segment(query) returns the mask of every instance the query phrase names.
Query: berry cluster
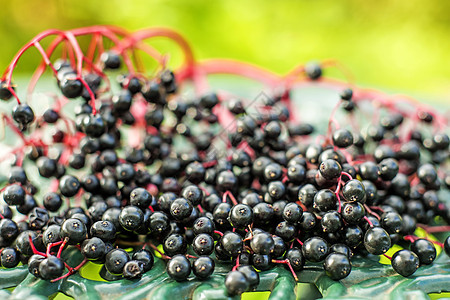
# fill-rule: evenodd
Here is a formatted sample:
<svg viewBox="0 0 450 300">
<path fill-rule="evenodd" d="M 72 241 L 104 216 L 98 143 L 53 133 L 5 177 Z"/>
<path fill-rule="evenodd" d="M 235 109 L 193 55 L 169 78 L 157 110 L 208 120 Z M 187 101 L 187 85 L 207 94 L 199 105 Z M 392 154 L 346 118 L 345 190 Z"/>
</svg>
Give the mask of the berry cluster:
<svg viewBox="0 0 450 300">
<path fill-rule="evenodd" d="M 23 262 L 34 276 L 53 282 L 68 277 L 88 262 L 103 264 L 109 274 L 135 280 L 153 267 L 155 254 L 167 262 L 167 274 L 176 281 L 185 281 L 193 273 L 198 280 L 207 279 L 214 271 L 216 261 L 228 262 L 232 268 L 224 280 L 228 293 L 232 296 L 256 289 L 259 283 L 258 272 L 268 270 L 276 264 L 284 264 L 296 279 L 306 263 L 322 263 L 325 273 L 336 281 L 350 275 L 352 256 L 385 255 L 394 243 L 410 244 L 410 250 L 400 250 L 390 257 L 394 270 L 405 277 L 413 274 L 419 266 L 432 263 L 436 256 L 435 245 L 442 246 L 450 256 L 450 238 L 443 243 L 413 235 L 419 226 L 430 233 L 450 231 L 448 226 L 430 226 L 437 221 L 450 223 L 450 207 L 443 201 L 441 191 L 447 192 L 450 186 L 448 121 L 433 110 L 404 97 L 397 98 L 323 78 L 323 69 L 335 62 L 302 65 L 283 77 L 243 63 L 219 60 L 196 62 L 186 42 L 176 33 L 163 29 L 151 29 L 130 33 L 116 27 L 97 26 L 66 31 L 50 30 L 39 35 L 19 51 L 1 79 L 0 98 L 6 100 L 15 97 L 18 102 L 10 117 L 3 113 L 2 120 L 19 138 L 21 145 L 10 150 L 12 160 L 7 185 L 2 189 L 5 205 L 0 206 L 0 233 L 1 265 L 9 269 Z M 29 105 L 20 101 L 11 82 L 13 71 L 21 55 L 31 47 L 37 48 L 44 59 L 30 82 L 29 97 L 47 65 L 55 76 L 59 92 L 51 95 L 55 104 L 36 115 Z M 314 82 L 331 86 L 340 91 L 339 99 L 329 120 L 327 133 L 320 135 L 313 124 L 301 122 L 289 95 L 298 84 Z M 230 73 L 259 80 L 272 89 L 261 103 L 251 103 L 226 91 L 209 92 L 206 74 Z M 185 65 L 175 72 L 167 68 L 167 58 L 143 40 L 158 36 L 168 37 L 180 45 L 185 55 Z M 85 259 L 77 266 L 69 266 L 61 256 L 68 247 L 78 248 Z M 137 50 L 146 52 L 158 62 L 158 67 L 149 77 L 137 56 Z M 91 36 L 91 43 L 85 55 L 77 41 L 78 36 Z M 62 57 L 53 61 L 50 57 L 59 45 L 63 46 Z M 76 102 L 75 113 L 63 111 L 72 98 Z M 50 35 L 56 36 L 45 50 L 40 42 Z M 366 105 L 372 105 L 370 123 L 363 114 Z M 191 83 L 196 94 L 186 96 L 183 92 Z M 347 114 L 347 122 L 337 122 L 337 113 Z M 108 39 L 115 45 L 109 49 L 104 48 L 103 39 Z"/>
</svg>

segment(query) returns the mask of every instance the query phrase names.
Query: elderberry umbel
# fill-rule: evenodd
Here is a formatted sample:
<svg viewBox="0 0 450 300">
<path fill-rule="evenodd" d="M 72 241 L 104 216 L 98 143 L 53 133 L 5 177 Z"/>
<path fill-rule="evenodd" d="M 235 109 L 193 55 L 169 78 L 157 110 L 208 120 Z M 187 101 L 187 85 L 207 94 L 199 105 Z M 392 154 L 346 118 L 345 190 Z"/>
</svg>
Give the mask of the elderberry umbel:
<svg viewBox="0 0 450 300">
<path fill-rule="evenodd" d="M 432 264 L 436 257 L 436 247 L 442 247 L 450 255 L 449 237 L 443 245 L 427 236 L 421 239 L 414 234 L 419 227 L 429 233 L 450 231 L 450 208 L 444 198 L 450 187 L 448 119 L 431 108 L 406 97 L 396 97 L 325 78 L 326 68 L 337 65 L 329 62 L 301 65 L 282 77 L 244 63 L 216 59 L 205 62 L 198 62 L 183 37 L 167 29 L 146 29 L 131 33 L 117 27 L 95 26 L 66 31 L 48 30 L 38 35 L 21 49 L 0 79 L 0 99 L 7 101 L 14 98 L 18 102 L 11 114 L 1 114 L 1 120 L 17 138 L 17 143 L 2 160 L 8 180 L 2 191 L 0 210 L 1 266 L 11 269 L 23 261 L 34 276 L 54 282 L 69 277 L 89 262 L 104 265 L 105 278 L 137 280 L 153 268 L 155 252 L 166 264 L 166 272 L 171 279 L 182 282 L 192 277 L 203 281 L 214 275 L 217 264 L 230 264 L 231 271 L 224 277 L 224 284 L 230 297 L 254 290 L 259 286 L 259 273 L 283 264 L 297 281 L 305 265 L 321 263 L 325 273 L 335 281 L 351 276 L 353 256 L 385 255 L 395 243 L 408 247 L 390 256 L 393 269 L 402 276 L 410 276 L 422 265 Z M 320 124 L 305 123 L 290 98 L 298 83 L 312 82 L 335 91 L 337 101 L 323 133 Z M 37 48 L 44 60 L 30 80 L 27 95 L 31 96 L 40 77 L 49 68 L 59 89 L 48 93 L 51 105 L 39 105 L 30 98 L 19 99 L 25 89 L 12 83 L 12 76 L 22 54 L 32 47 Z M 261 101 L 247 99 L 225 87 L 214 91 L 208 85 L 207 75 L 224 73 L 246 77 L 262 82 L 268 91 Z M 165 37 L 177 42 L 184 56 L 183 66 L 169 70 L 168 56 L 144 43 L 155 37 Z M 83 256 L 76 267 L 69 265 L 63 257 L 69 247 Z M 147 70 L 137 55 L 147 54 L 157 62 L 157 69 Z M 81 49 L 78 38 L 91 38 L 89 49 Z M 55 49 L 63 42 L 61 57 L 57 58 Z M 54 42 L 47 45 L 46 36 L 56 36 Z M 66 108 L 73 101 L 73 112 Z"/>
</svg>

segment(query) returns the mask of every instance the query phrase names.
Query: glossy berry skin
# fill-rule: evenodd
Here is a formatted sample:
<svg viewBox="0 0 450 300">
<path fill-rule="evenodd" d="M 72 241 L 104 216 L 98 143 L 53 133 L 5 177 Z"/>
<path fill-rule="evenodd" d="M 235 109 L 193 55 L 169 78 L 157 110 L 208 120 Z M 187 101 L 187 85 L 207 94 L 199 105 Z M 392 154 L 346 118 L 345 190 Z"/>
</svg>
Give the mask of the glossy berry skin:
<svg viewBox="0 0 450 300">
<path fill-rule="evenodd" d="M 219 190 L 224 191 L 233 190 L 237 183 L 237 179 L 233 172 L 229 170 L 224 170 L 226 171 L 221 171 L 218 175 L 216 179 L 216 183 Z"/>
<path fill-rule="evenodd" d="M 130 195 L 130 204 L 134 206 L 136 206 L 142 209 L 148 208 L 148 206 L 152 204 L 153 197 L 146 189 L 142 188 L 136 188 L 134 189 L 133 189 Z"/>
<path fill-rule="evenodd" d="M 444 250 L 448 257 L 449 255 L 450 257 L 450 236 L 447 236 L 447 237 L 444 242 Z"/>
<path fill-rule="evenodd" d="M 150 217 L 148 223 L 149 230 L 155 234 L 159 235 L 163 234 L 169 230 L 169 223 L 170 225 L 169 219 L 167 215 L 161 212 L 154 212 Z"/>
<path fill-rule="evenodd" d="M 346 245 L 337 243 L 338 244 L 333 244 L 330 248 L 330 253 L 337 253 L 346 255 L 350 260 L 353 256 L 353 253 L 351 249 Z"/>
<path fill-rule="evenodd" d="M 378 172 L 381 179 L 385 181 L 389 181 L 395 178 L 396 175 L 398 174 L 399 168 L 398 162 L 395 159 L 391 158 L 384 158 L 378 165 L 379 172 L 378 170 Z"/>
<path fill-rule="evenodd" d="M 418 239 L 412 243 L 410 249 L 413 252 L 418 256 L 420 264 L 422 265 L 426 265 L 430 264 L 435 260 L 436 256 L 436 249 L 433 244 L 429 241 L 425 239 Z"/>
<path fill-rule="evenodd" d="M 367 230 L 364 237 L 364 246 L 368 252 L 374 255 L 380 255 L 387 252 L 391 246 L 391 239 L 389 235 L 383 228 L 379 227 L 372 227 Z"/>
<path fill-rule="evenodd" d="M 101 61 L 103 62 L 105 69 L 116 70 L 114 69 L 119 69 L 121 65 L 121 60 L 119 55 L 114 51 L 111 50 L 103 53 L 102 53 L 101 57 Z"/>
<path fill-rule="evenodd" d="M 304 212 L 302 216 L 298 225 L 299 225 L 299 229 L 304 230 L 302 231 L 308 232 L 314 229 L 317 223 L 317 219 L 315 215 L 313 213 L 309 212 Z"/>
<path fill-rule="evenodd" d="M 28 261 L 28 272 L 36 277 L 40 278 L 39 266 L 41 262 L 45 259 L 45 257 L 37 254 L 33 254 Z"/>
<path fill-rule="evenodd" d="M 144 271 L 143 264 L 141 261 L 135 260 L 129 260 L 124 266 L 123 272 L 123 276 L 127 279 L 138 279 L 143 275 Z"/>
<path fill-rule="evenodd" d="M 419 267 L 420 263 L 419 258 L 414 252 L 407 250 L 401 250 L 397 252 L 392 256 L 391 264 L 394 270 L 401 275 L 405 277 L 411 276 Z"/>
<path fill-rule="evenodd" d="M 308 261 L 314 262 L 318 262 L 323 261 L 328 254 L 329 252 L 329 246 L 327 242 L 323 239 L 319 237 L 313 237 L 308 239 L 303 243 L 302 250 L 303 257 Z"/>
<path fill-rule="evenodd" d="M 83 222 L 78 219 L 73 218 L 69 218 L 62 224 L 60 232 L 60 236 L 62 239 L 67 238 L 68 238 L 68 243 L 71 244 L 75 244 L 83 242 L 86 239 L 87 235 L 87 231 L 86 226 Z"/>
<path fill-rule="evenodd" d="M 173 233 L 166 237 L 166 238 L 163 243 L 163 247 L 164 251 L 167 255 L 172 256 L 178 254 L 182 254 L 186 252 L 187 247 L 187 243 L 185 237 L 182 235 L 177 233 Z M 210 242 L 210 240 L 207 241 Z"/>
<path fill-rule="evenodd" d="M 82 95 L 83 90 L 84 86 L 80 80 L 75 78 L 75 76 L 72 76 L 66 75 L 59 84 L 62 94 L 67 98 L 71 99 L 76 98 Z"/>
<path fill-rule="evenodd" d="M 232 232 L 226 232 L 220 241 L 223 247 L 223 249 L 227 255 L 234 257 L 241 253 L 242 252 L 243 242 L 241 236 L 236 233 Z"/>
<path fill-rule="evenodd" d="M 11 206 L 24 204 L 25 200 L 25 196 L 26 194 L 24 190 L 20 185 L 16 184 L 12 184 L 12 185 L 6 187 L 3 193 L 3 198 L 6 203 L 7 204 Z"/>
<path fill-rule="evenodd" d="M 198 186 L 194 185 L 190 185 L 182 189 L 182 192 L 181 193 L 182 197 L 189 201 L 194 206 L 196 206 L 200 204 L 203 199 L 203 192 Z"/>
<path fill-rule="evenodd" d="M 289 203 L 284 207 L 282 216 L 284 220 L 292 224 L 295 224 L 299 222 L 303 214 L 303 210 L 299 204 L 295 203 Z"/>
<path fill-rule="evenodd" d="M 376 164 L 370 161 L 369 161 L 362 163 L 359 167 L 359 172 L 362 178 L 362 179 L 367 180 L 374 182 L 378 179 L 378 168 Z"/>
<path fill-rule="evenodd" d="M 191 272 L 191 265 L 188 259 L 183 255 L 179 254 L 172 257 L 168 262 L 166 266 L 166 271 L 169 276 L 173 279 L 179 282 L 187 280 L 187 279 Z"/>
<path fill-rule="evenodd" d="M 52 256 L 49 256 L 41 262 L 40 261 L 39 268 L 39 273 L 42 278 L 46 280 L 50 280 L 55 279 L 61 276 L 62 276 L 63 272 L 64 272 L 65 268 L 63 261 L 55 256 L 51 255 Z"/>
<path fill-rule="evenodd" d="M 313 204 L 314 198 L 317 192 L 317 190 L 315 186 L 311 184 L 307 184 L 303 186 L 303 187 L 299 189 L 298 196 L 298 200 L 302 202 L 305 206 L 310 206 Z"/>
<path fill-rule="evenodd" d="M 214 223 L 210 218 L 206 217 L 200 217 L 194 221 L 193 230 L 196 235 L 203 233 L 209 234 L 213 234 L 215 227 Z"/>
<path fill-rule="evenodd" d="M 0 220 L 0 237 L 6 240 L 11 240 L 15 238 L 16 238 L 19 233 L 19 229 L 17 225 L 13 220 L 5 218 L 4 218 Z"/>
<path fill-rule="evenodd" d="M 132 231 L 135 230 L 140 227 L 143 223 L 144 219 L 144 215 L 141 209 L 136 206 L 134 206 L 130 205 L 123 208 L 119 216 L 119 222 L 122 227 L 123 228 L 128 231 Z"/>
<path fill-rule="evenodd" d="M 43 202 L 44 206 L 48 211 L 55 212 L 59 210 L 62 204 L 62 200 L 59 194 L 52 192 L 48 192 L 50 193 L 45 194 L 43 198 Z"/>
<path fill-rule="evenodd" d="M 285 221 L 283 221 L 279 223 L 278 224 L 275 228 L 275 234 L 287 242 L 292 240 L 294 237 L 296 233 L 296 228 L 294 225 L 287 222 Z"/>
<path fill-rule="evenodd" d="M 335 160 L 331 159 L 327 159 L 323 161 L 322 161 L 319 167 L 319 171 L 320 173 L 325 179 L 330 180 L 336 179 L 341 175 L 342 169 L 341 165 Z"/>
<path fill-rule="evenodd" d="M 237 271 L 232 271 L 227 274 L 227 275 L 225 279 L 225 286 L 227 290 L 227 294 L 231 296 L 235 296 L 240 295 L 249 289 L 250 285 L 249 281 L 243 272 Z"/>
<path fill-rule="evenodd" d="M 290 249 L 284 254 L 284 259 L 287 259 L 290 263 L 293 269 L 297 272 L 302 270 L 305 263 L 305 259 L 304 258 L 301 250 L 295 247 Z"/>
<path fill-rule="evenodd" d="M 332 137 L 333 143 L 336 146 L 340 148 L 346 148 L 352 145 L 353 143 L 353 134 L 349 131 L 345 129 L 339 129 L 334 132 Z"/>
<path fill-rule="evenodd" d="M 279 200 L 285 195 L 286 191 L 285 185 L 280 181 L 273 181 L 269 183 L 268 188 L 268 193 L 273 200 Z"/>
<path fill-rule="evenodd" d="M 250 246 L 253 251 L 258 254 L 271 254 L 274 250 L 274 240 L 271 235 L 265 232 L 261 232 L 261 233 L 254 234 L 250 241 Z"/>
<path fill-rule="evenodd" d="M 59 187 L 61 194 L 66 197 L 72 197 L 76 195 L 80 189 L 81 185 L 77 178 L 71 175 L 64 175 L 60 180 Z"/>
<path fill-rule="evenodd" d="M 151 252 L 145 249 L 140 249 L 133 254 L 132 259 L 132 260 L 136 260 L 142 262 L 143 266 L 143 271 L 144 273 L 152 269 L 152 268 L 154 264 L 154 258 Z"/>
<path fill-rule="evenodd" d="M 388 233 L 393 234 L 398 233 L 401 231 L 403 223 L 401 216 L 398 213 L 394 212 L 385 212 L 381 217 L 381 224 L 382 226 Z"/>
<path fill-rule="evenodd" d="M 15 248 L 22 254 L 30 256 L 34 254 L 31 247 L 29 239 L 31 236 L 31 240 L 35 243 L 38 236 L 36 232 L 30 230 L 26 230 L 21 232 L 18 236 L 15 241 Z"/>
<path fill-rule="evenodd" d="M 238 228 L 244 228 L 251 224 L 253 221 L 253 213 L 252 209 L 248 205 L 242 204 L 237 204 L 232 207 L 229 213 L 228 220 L 233 227 Z"/>
<path fill-rule="evenodd" d="M 12 93 L 11 92 L 8 88 L 6 83 L 7 82 L 3 80 L 1 81 L 0 82 L 0 99 L 3 100 L 7 101 L 8 100 L 12 97 Z M 13 87 L 12 87 L 13 89 L 15 88 Z"/>
<path fill-rule="evenodd" d="M 363 183 L 356 179 L 353 179 L 348 181 L 343 185 L 342 192 L 345 199 L 346 200 L 350 202 L 355 202 L 355 201 L 364 203 L 363 201 L 366 196 L 366 193 L 365 188 Z"/>
<path fill-rule="evenodd" d="M 83 118 L 83 122 L 82 124 L 84 133 L 88 136 L 92 138 L 98 138 L 104 133 L 106 129 L 106 125 L 104 121 L 100 115 L 88 115 Z"/>
<path fill-rule="evenodd" d="M 48 244 L 53 243 L 57 242 L 61 240 L 60 234 L 61 226 L 55 224 L 51 224 L 53 225 L 48 226 L 43 233 L 42 239 L 45 246 L 50 245 Z"/>
<path fill-rule="evenodd" d="M 273 206 L 267 203 L 259 203 L 253 207 L 254 220 L 256 224 L 266 224 L 271 221 L 274 216 L 274 211 Z"/>
<path fill-rule="evenodd" d="M 247 280 L 249 287 L 245 290 L 248 291 L 255 291 L 258 286 L 260 281 L 259 274 L 252 266 L 246 265 L 240 265 L 237 269 L 237 271 L 242 273 L 245 277 Z M 228 293 L 231 295 L 229 291 Z"/>
<path fill-rule="evenodd" d="M 81 246 L 81 253 L 89 260 L 98 260 L 102 258 L 106 253 L 106 246 L 104 242 L 100 239 L 96 237 L 92 237 L 94 238 L 84 240 Z"/>
<path fill-rule="evenodd" d="M 2 249 L 0 260 L 1 262 L 1 266 L 5 268 L 13 268 L 17 266 L 19 264 L 20 260 L 20 256 L 18 252 L 13 248 L 7 247 Z"/>
<path fill-rule="evenodd" d="M 105 267 L 108 272 L 114 275 L 117 275 L 122 274 L 125 265 L 130 259 L 129 254 L 125 251 L 122 249 L 113 249 L 106 254 L 105 261 Z"/>
<path fill-rule="evenodd" d="M 203 280 L 209 278 L 209 276 L 213 274 L 215 267 L 215 263 L 213 259 L 212 259 L 208 256 L 201 256 L 194 260 L 192 264 L 192 270 L 197 279 Z"/>
<path fill-rule="evenodd" d="M 202 256 L 206 255 L 210 255 L 214 250 L 214 240 L 211 235 L 203 233 L 198 235 L 193 239 L 192 246 L 193 249 L 197 254 Z"/>
<path fill-rule="evenodd" d="M 22 128 L 26 128 L 27 125 L 34 121 L 35 117 L 34 113 L 31 107 L 26 104 L 19 104 L 14 107 L 12 112 L 13 118 Z"/>
<path fill-rule="evenodd" d="M 320 211 L 325 212 L 331 210 L 335 210 L 336 208 L 336 202 L 337 200 L 335 195 L 331 190 L 327 189 L 322 189 L 317 192 L 314 197 L 313 207 L 319 210 Z"/>
<path fill-rule="evenodd" d="M 431 184 L 435 182 L 438 176 L 437 175 L 436 169 L 430 164 L 425 164 L 421 166 L 420 166 L 418 170 L 417 171 L 417 176 L 419 177 L 420 181 L 426 185 L 427 185 Z"/>
<path fill-rule="evenodd" d="M 341 215 L 336 211 L 329 211 L 323 215 L 321 220 L 320 220 L 323 232 L 328 232 L 332 233 L 337 231 L 341 228 L 342 224 L 342 222 Z"/>
<path fill-rule="evenodd" d="M 93 223 L 90 229 L 90 232 L 91 236 L 100 238 L 101 239 L 106 242 L 114 239 L 116 234 L 116 229 L 113 223 L 108 221 L 98 221 L 94 223 Z"/>
<path fill-rule="evenodd" d="M 330 253 L 325 259 L 323 264 L 325 272 L 331 279 L 336 280 L 340 280 L 346 277 L 350 274 L 351 270 L 351 264 L 349 259 L 346 255 L 338 253 Z"/>
<path fill-rule="evenodd" d="M 282 173 L 282 169 L 280 165 L 275 163 L 271 163 L 267 165 L 264 170 L 264 177 L 268 182 L 277 180 L 281 179 Z"/>
<path fill-rule="evenodd" d="M 350 224 L 358 224 L 362 219 L 365 215 L 365 209 L 362 204 L 358 202 L 353 202 L 355 203 L 346 203 L 343 207 L 341 214 L 344 221 Z"/>
<path fill-rule="evenodd" d="M 363 240 L 363 232 L 361 228 L 359 226 L 355 225 L 347 225 L 347 226 L 343 228 L 342 234 L 345 244 L 352 248 L 358 246 Z"/>
<path fill-rule="evenodd" d="M 293 164 L 288 167 L 287 174 L 289 181 L 295 184 L 301 184 L 305 179 L 306 175 L 306 171 L 305 167 L 299 164 Z"/>
<path fill-rule="evenodd" d="M 176 198 L 172 203 L 170 207 L 170 213 L 174 219 L 180 221 L 190 216 L 192 212 L 193 208 L 192 204 L 189 201 L 184 198 Z"/>
</svg>

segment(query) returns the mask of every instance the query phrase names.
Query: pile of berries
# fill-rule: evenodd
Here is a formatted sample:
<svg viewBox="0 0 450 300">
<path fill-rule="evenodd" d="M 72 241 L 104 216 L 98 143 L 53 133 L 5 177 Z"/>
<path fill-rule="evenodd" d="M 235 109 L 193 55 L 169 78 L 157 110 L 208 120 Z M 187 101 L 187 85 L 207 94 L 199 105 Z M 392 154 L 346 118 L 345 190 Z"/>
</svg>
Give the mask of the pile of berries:
<svg viewBox="0 0 450 300">
<path fill-rule="evenodd" d="M 450 254 L 450 238 L 443 243 L 413 235 L 419 226 L 430 233 L 450 231 L 448 226 L 430 226 L 436 222 L 450 222 L 450 207 L 442 198 L 450 187 L 448 120 L 430 108 L 403 97 L 393 97 L 322 77 L 323 68 L 337 64 L 330 62 L 302 65 L 283 77 L 243 63 L 221 60 L 196 62 L 187 44 L 178 34 L 166 29 L 149 29 L 131 33 L 115 27 L 97 26 L 67 31 L 49 30 L 39 35 L 21 49 L 1 79 L 0 99 L 17 99 L 11 118 L 7 113 L 1 116 L 8 130 L 16 134 L 19 142 L 2 160 L 10 165 L 7 185 L 1 190 L 4 203 L 0 207 L 1 266 L 12 268 L 23 262 L 34 276 L 54 282 L 70 276 L 88 262 L 103 264 L 109 274 L 133 280 L 152 269 L 155 254 L 166 261 L 168 276 L 177 281 L 186 281 L 193 273 L 198 280 L 205 280 L 214 272 L 216 261 L 229 262 L 231 270 L 224 280 L 230 296 L 257 289 L 259 282 L 258 272 L 268 270 L 276 264 L 284 264 L 297 280 L 306 263 L 322 263 L 324 271 L 331 279 L 340 280 L 351 274 L 353 256 L 384 255 L 396 243 L 410 244 L 410 250 L 401 250 L 389 258 L 395 271 L 408 277 L 422 265 L 431 264 L 436 257 L 436 244 Z M 31 47 L 37 48 L 44 59 L 32 78 L 28 92 L 30 102 L 33 88 L 48 66 L 53 73 L 60 91 L 50 96 L 54 103 L 37 114 L 27 103 L 21 102 L 11 81 L 13 71 L 21 55 Z M 299 121 L 299 108 L 292 107 L 290 92 L 302 83 L 328 86 L 336 90 L 336 105 L 329 120 L 327 133 L 316 132 L 316 125 Z M 216 73 L 230 73 L 261 81 L 270 89 L 261 103 L 251 102 L 223 90 L 210 92 L 206 75 Z M 167 68 L 167 58 L 143 41 L 158 36 L 168 37 L 180 45 L 185 56 L 185 64 L 174 72 Z M 68 247 L 78 249 L 85 259 L 77 266 L 69 266 L 61 257 Z M 148 76 L 136 55 L 141 50 L 158 61 L 158 67 Z M 91 36 L 90 48 L 84 53 L 76 40 L 81 36 Z M 50 59 L 58 45 L 62 45 L 62 58 Z M 50 35 L 55 37 L 46 49 L 40 43 Z M 103 39 L 109 39 L 115 46 L 104 49 Z M 74 113 L 66 110 L 68 103 L 75 103 Z M 363 114 L 368 105 L 370 118 Z M 190 84 L 195 92 L 185 92 Z M 338 122 L 337 114 L 346 115 Z"/>
</svg>

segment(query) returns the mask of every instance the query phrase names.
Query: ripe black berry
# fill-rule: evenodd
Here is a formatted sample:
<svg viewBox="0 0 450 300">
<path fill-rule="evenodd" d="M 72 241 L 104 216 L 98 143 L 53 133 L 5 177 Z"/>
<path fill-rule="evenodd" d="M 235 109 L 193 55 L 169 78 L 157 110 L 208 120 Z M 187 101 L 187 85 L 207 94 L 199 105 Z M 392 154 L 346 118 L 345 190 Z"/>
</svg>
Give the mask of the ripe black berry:
<svg viewBox="0 0 450 300">
<path fill-rule="evenodd" d="M 20 260 L 20 256 L 16 249 L 9 247 L 7 247 L 2 249 L 0 262 L 1 260 L 1 265 L 5 268 L 13 268 L 17 266 L 19 264 Z"/>
<path fill-rule="evenodd" d="M 65 175 L 60 179 L 59 188 L 62 195 L 67 197 L 71 197 L 75 196 L 78 192 L 81 186 L 80 183 L 77 178 L 71 175 Z"/>
<path fill-rule="evenodd" d="M 231 208 L 228 219 L 231 225 L 236 228 L 244 228 L 251 224 L 253 220 L 253 212 L 251 208 L 247 205 L 243 204 L 237 204 Z"/>
<path fill-rule="evenodd" d="M 143 266 L 143 271 L 144 273 L 150 270 L 153 266 L 154 262 L 154 258 L 151 252 L 145 249 L 140 249 L 133 254 L 132 259 L 132 260 L 136 260 L 142 262 Z"/>
<path fill-rule="evenodd" d="M 117 275 L 122 274 L 125 265 L 130 259 L 130 258 L 127 252 L 122 249 L 113 249 L 106 254 L 105 261 L 105 267 L 110 274 Z"/>
<path fill-rule="evenodd" d="M 408 250 L 401 250 L 397 252 L 392 256 L 391 263 L 393 268 L 396 272 L 405 277 L 407 277 L 413 274 L 418 269 L 420 264 L 418 256 L 413 252 Z"/>
<path fill-rule="evenodd" d="M 13 118 L 19 125 L 22 129 L 26 129 L 28 124 L 29 124 L 34 121 L 35 117 L 34 113 L 30 106 L 26 104 L 19 104 L 14 107 L 12 112 Z"/>
<path fill-rule="evenodd" d="M 329 246 L 327 242 L 323 239 L 319 237 L 313 237 L 308 239 L 303 243 L 302 250 L 303 257 L 307 260 L 313 262 L 318 262 L 323 261 L 328 254 L 329 252 Z"/>
<path fill-rule="evenodd" d="M 170 207 L 170 213 L 173 218 L 180 221 L 190 216 L 192 212 L 193 208 L 192 204 L 187 200 L 184 198 L 176 198 L 172 203 Z"/>
<path fill-rule="evenodd" d="M 391 240 L 389 235 L 383 228 L 379 227 L 372 227 L 367 230 L 364 237 L 364 245 L 367 251 L 372 254 L 376 255 L 380 255 L 387 252 L 391 246 Z"/>
<path fill-rule="evenodd" d="M 346 182 L 342 189 L 343 197 L 344 195 L 345 200 L 352 202 L 362 202 L 365 197 L 366 197 L 366 193 L 364 185 L 358 180 L 354 179 Z"/>
<path fill-rule="evenodd" d="M 295 247 L 290 249 L 285 253 L 284 258 L 285 259 L 287 259 L 290 263 L 293 269 L 297 272 L 302 270 L 305 263 L 305 259 L 304 258 L 301 250 Z"/>
<path fill-rule="evenodd" d="M 353 134 L 349 131 L 345 129 L 338 129 L 333 133 L 333 137 L 332 137 L 334 145 L 340 148 L 346 148 L 352 145 L 353 143 Z"/>
<path fill-rule="evenodd" d="M 258 254 L 271 254 L 274 250 L 274 240 L 271 235 L 265 232 L 261 232 L 261 233 L 254 234 L 250 241 L 250 246 L 253 251 Z"/>
<path fill-rule="evenodd" d="M 201 280 L 207 279 L 211 274 L 213 274 L 215 267 L 215 263 L 213 259 L 212 259 L 208 256 L 200 256 L 193 262 L 192 267 L 193 272 L 196 277 Z"/>
<path fill-rule="evenodd" d="M 433 244 L 429 241 L 425 239 L 418 239 L 412 243 L 411 246 L 411 251 L 415 253 L 418 256 L 420 264 L 426 265 L 430 264 L 435 260 L 436 256 L 436 249 Z"/>
<path fill-rule="evenodd" d="M 86 237 L 87 231 L 86 226 L 83 222 L 78 219 L 73 218 L 69 218 L 62 224 L 60 234 L 61 238 L 68 238 L 68 242 L 71 244 L 75 244 L 80 243 L 86 239 Z"/>
<path fill-rule="evenodd" d="M 238 271 L 232 271 L 227 274 L 225 281 L 225 286 L 227 290 L 227 293 L 231 296 L 241 295 L 243 293 L 248 290 L 249 286 L 250 286 L 249 281 L 246 276 L 242 272 Z"/>
<path fill-rule="evenodd" d="M 12 184 L 12 185 L 6 187 L 3 193 L 3 198 L 6 203 L 7 204 L 11 206 L 24 204 L 25 200 L 25 196 L 26 194 L 24 190 L 20 185 L 16 184 Z"/>
<path fill-rule="evenodd" d="M 192 243 L 192 247 L 195 252 L 199 255 L 210 255 L 214 250 L 214 240 L 211 235 L 205 233 L 201 233 L 195 237 Z"/>
<path fill-rule="evenodd" d="M 221 239 L 220 242 L 223 247 L 223 249 L 227 255 L 232 257 L 236 256 L 242 252 L 243 243 L 242 238 L 239 234 L 232 232 L 226 232 Z"/>
<path fill-rule="evenodd" d="M 340 280 L 346 277 L 350 274 L 351 270 L 351 264 L 349 259 L 346 255 L 338 253 L 330 253 L 325 259 L 323 264 L 325 271 L 328 276 L 334 280 Z"/>
<path fill-rule="evenodd" d="M 39 274 L 43 279 L 48 280 L 55 279 L 59 277 L 63 274 L 65 267 L 63 261 L 55 256 L 48 256 L 48 257 L 40 262 L 39 267 Z"/>
<path fill-rule="evenodd" d="M 175 256 L 171 258 L 167 264 L 166 269 L 168 275 L 173 279 L 180 282 L 186 280 L 190 274 L 191 270 L 191 265 L 188 259 L 183 255 L 175 255 Z"/>
<path fill-rule="evenodd" d="M 105 69 L 111 69 L 111 70 L 115 69 L 119 69 L 121 65 L 121 60 L 119 55 L 115 52 L 111 50 L 107 52 L 104 52 L 101 56 L 101 61 L 103 62 Z"/>
<path fill-rule="evenodd" d="M 94 238 L 84 240 L 81 246 L 81 252 L 87 259 L 92 260 L 98 260 L 102 258 L 106 253 L 106 246 L 104 242 L 100 239 L 96 237 L 92 237 Z"/>
<path fill-rule="evenodd" d="M 119 216 L 119 222 L 122 227 L 126 230 L 131 231 L 135 230 L 140 227 L 143 223 L 144 219 L 144 215 L 142 211 L 139 207 L 131 205 L 123 208 Z"/>
</svg>

